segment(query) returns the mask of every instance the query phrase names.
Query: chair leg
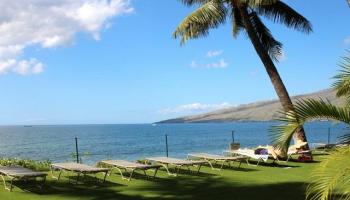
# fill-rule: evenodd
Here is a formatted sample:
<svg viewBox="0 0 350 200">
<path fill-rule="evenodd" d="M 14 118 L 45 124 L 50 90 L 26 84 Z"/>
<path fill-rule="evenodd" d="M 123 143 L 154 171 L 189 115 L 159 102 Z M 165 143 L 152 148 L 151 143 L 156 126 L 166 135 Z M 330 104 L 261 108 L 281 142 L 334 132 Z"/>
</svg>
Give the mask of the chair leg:
<svg viewBox="0 0 350 200">
<path fill-rule="evenodd" d="M 258 161 L 256 165 L 257 166 L 258 166 L 261 160 L 262 159 L 258 159 Z"/>
<path fill-rule="evenodd" d="M 130 173 L 130 175 L 128 181 L 131 181 L 132 176 L 135 170 L 133 169 Z"/>
<path fill-rule="evenodd" d="M 153 178 L 155 178 L 159 168 L 156 168 L 154 173 Z"/>
<path fill-rule="evenodd" d="M 190 166 L 187 165 L 186 168 L 187 166 L 187 170 L 191 173 L 192 172 Z"/>
<path fill-rule="evenodd" d="M 77 175 L 76 183 L 77 185 L 80 177 L 80 172 L 78 172 Z"/>
<path fill-rule="evenodd" d="M 215 169 L 212 163 L 208 160 L 206 160 L 210 166 L 212 170 L 216 170 Z"/>
<path fill-rule="evenodd" d="M 224 165 L 225 161 L 222 161 L 222 162 L 221 166 L 219 170 L 223 170 L 222 169 Z"/>
<path fill-rule="evenodd" d="M 62 170 L 59 170 L 59 173 L 57 177 L 54 175 L 54 171 L 56 171 L 51 167 L 50 166 L 51 170 L 51 177 L 54 179 L 59 180 L 62 173 Z"/>
<path fill-rule="evenodd" d="M 53 179 L 60 180 L 61 175 L 63 172 L 63 170 L 59 170 L 59 172 L 57 178 L 54 174 L 54 170 L 51 170 L 51 176 Z"/>
<path fill-rule="evenodd" d="M 179 174 L 179 172 L 182 166 L 181 165 L 179 166 L 176 168 L 175 167 L 176 171 L 176 174 Z"/>
<path fill-rule="evenodd" d="M 9 191 L 12 192 L 13 186 L 13 182 L 14 178 L 13 177 L 10 181 L 10 187 Z"/>
<path fill-rule="evenodd" d="M 242 163 L 242 159 L 241 161 L 240 159 L 238 168 L 240 168 Z"/>
<path fill-rule="evenodd" d="M 120 168 L 116 167 L 114 168 L 118 170 L 120 174 L 122 179 L 126 179 L 123 174 L 122 170 Z"/>
<path fill-rule="evenodd" d="M 197 175 L 199 173 L 202 166 L 202 164 L 199 164 L 198 170 L 197 171 Z"/>
<path fill-rule="evenodd" d="M 166 170 L 169 176 L 177 176 L 177 174 L 174 174 L 169 171 L 168 166 L 167 164 L 161 164 L 161 166 L 163 166 Z"/>
<path fill-rule="evenodd" d="M 105 183 L 107 175 L 108 175 L 108 172 L 105 172 L 104 174 L 103 183 Z"/>
<path fill-rule="evenodd" d="M 12 190 L 12 182 L 13 178 L 12 177 L 10 184 L 11 182 L 10 187 L 7 186 L 6 179 L 3 174 L 2 176 L 1 174 L 2 181 L 3 179 L 4 187 L 5 189 L 11 192 Z"/>
<path fill-rule="evenodd" d="M 43 179 L 40 185 L 40 189 L 41 191 L 44 186 L 46 182 L 46 176 L 43 176 L 42 179 Z"/>
</svg>

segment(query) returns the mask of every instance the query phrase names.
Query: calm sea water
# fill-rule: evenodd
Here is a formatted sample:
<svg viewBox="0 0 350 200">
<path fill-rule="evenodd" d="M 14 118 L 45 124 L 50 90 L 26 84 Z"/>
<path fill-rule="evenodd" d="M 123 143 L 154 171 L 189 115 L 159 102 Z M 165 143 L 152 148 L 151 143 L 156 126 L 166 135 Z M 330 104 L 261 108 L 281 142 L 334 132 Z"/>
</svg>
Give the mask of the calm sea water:
<svg viewBox="0 0 350 200">
<path fill-rule="evenodd" d="M 73 160 L 72 152 L 75 152 L 75 142 L 74 137 L 78 138 L 79 149 L 80 153 L 85 154 L 82 158 L 84 163 L 93 163 L 103 159 L 121 159 L 134 160 L 150 156 L 161 156 L 166 154 L 165 147 L 165 134 L 168 135 L 169 156 L 183 158 L 190 152 L 199 152 L 220 153 L 227 148 L 231 140 L 231 131 L 235 130 L 235 139 L 244 147 L 251 147 L 269 144 L 268 129 L 275 123 L 271 122 L 236 122 L 234 123 L 183 124 L 160 124 L 155 126 L 151 124 L 133 125 L 69 125 L 47 126 L 34 126 L 30 127 L 18 126 L 4 126 L 0 127 L 0 157 L 7 157 L 28 158 L 36 160 L 69 161 Z M 331 143 L 337 142 L 337 137 L 346 131 L 345 126 L 341 124 L 333 124 L 329 122 L 313 122 L 306 125 L 307 135 L 310 143 L 327 143 L 328 128 L 331 127 Z"/>
</svg>

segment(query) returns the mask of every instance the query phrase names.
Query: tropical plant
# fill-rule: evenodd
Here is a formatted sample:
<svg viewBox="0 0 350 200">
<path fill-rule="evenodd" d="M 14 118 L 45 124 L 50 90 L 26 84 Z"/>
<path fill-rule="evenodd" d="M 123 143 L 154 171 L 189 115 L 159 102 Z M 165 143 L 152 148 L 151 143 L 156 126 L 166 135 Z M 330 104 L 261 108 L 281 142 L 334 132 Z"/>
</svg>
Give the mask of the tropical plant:
<svg viewBox="0 0 350 200">
<path fill-rule="evenodd" d="M 42 171 L 46 171 L 50 169 L 51 162 L 50 160 L 42 161 L 38 161 L 26 159 L 10 158 L 0 158 L 0 165 L 5 166 L 17 165 L 35 170 Z"/>
<path fill-rule="evenodd" d="M 272 127 L 271 132 L 272 139 L 275 145 L 281 148 L 286 148 L 288 147 L 294 132 L 307 121 L 318 119 L 325 119 L 338 121 L 350 126 L 350 57 L 344 57 L 341 64 L 341 69 L 338 74 L 334 77 L 335 81 L 332 86 L 337 92 L 337 97 L 344 97 L 348 100 L 344 106 L 340 106 L 334 105 L 328 101 L 320 99 L 318 100 L 313 99 L 301 100 L 295 104 L 295 108 L 293 112 L 285 112 L 279 120 L 283 122 L 282 124 Z M 307 190 L 307 198 L 324 200 L 333 199 L 350 199 L 350 134 L 346 134 L 340 137 L 340 142 L 343 146 L 337 148 L 324 160 L 321 163 L 312 174 L 312 180 Z M 338 193 L 338 197 L 335 197 L 334 192 Z"/>
<path fill-rule="evenodd" d="M 286 88 L 279 74 L 273 61 L 278 61 L 282 54 L 282 43 L 275 39 L 260 17 L 260 15 L 275 22 L 283 24 L 288 27 L 306 33 L 312 32 L 312 28 L 310 22 L 304 17 L 286 4 L 279 0 L 181 0 L 185 5 L 190 6 L 196 5 L 200 7 L 189 15 L 179 24 L 174 33 L 174 38 L 181 38 L 181 45 L 185 44 L 188 40 L 206 36 L 209 34 L 209 30 L 225 23 L 228 18 L 232 24 L 232 31 L 233 37 L 237 37 L 241 31 L 245 31 L 252 43 L 256 51 L 264 65 L 282 105 L 283 109 L 287 112 L 293 110 L 293 105 Z M 295 132 L 295 138 L 302 143 L 307 141 L 303 128 L 301 127 Z"/>
</svg>

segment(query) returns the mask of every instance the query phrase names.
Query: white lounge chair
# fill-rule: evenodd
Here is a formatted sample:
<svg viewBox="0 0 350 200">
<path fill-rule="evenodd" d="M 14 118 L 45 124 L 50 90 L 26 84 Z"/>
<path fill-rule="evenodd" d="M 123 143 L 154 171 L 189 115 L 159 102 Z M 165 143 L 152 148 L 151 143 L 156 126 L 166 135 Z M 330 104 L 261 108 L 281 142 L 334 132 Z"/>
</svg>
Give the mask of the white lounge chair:
<svg viewBox="0 0 350 200">
<path fill-rule="evenodd" d="M 179 172 L 182 167 L 187 167 L 188 170 L 190 170 L 189 166 L 194 166 L 198 167 L 197 173 L 199 173 L 200 170 L 202 165 L 207 162 L 203 161 L 194 161 L 181 159 L 165 157 L 150 157 L 145 159 L 146 161 L 147 162 L 155 164 L 158 164 L 165 168 L 169 176 L 177 176 Z M 171 173 L 169 169 L 169 165 L 175 166 L 175 173 Z"/>
<path fill-rule="evenodd" d="M 93 167 L 88 165 L 77 163 L 53 163 L 55 164 L 51 164 L 52 179 L 53 178 L 54 178 L 58 180 L 60 179 L 62 172 L 67 172 L 67 171 L 75 173 L 77 173 L 77 176 L 76 183 L 78 183 L 80 175 L 86 176 L 88 174 L 92 174 L 96 175 L 98 173 L 104 173 L 103 183 L 104 182 L 109 171 L 109 169 L 107 168 Z M 58 177 L 54 176 L 54 171 L 59 171 Z"/>
<path fill-rule="evenodd" d="M 122 160 L 105 160 L 100 162 L 102 164 L 113 167 L 112 168 L 110 172 L 111 173 L 112 173 L 112 169 L 117 169 L 119 172 L 123 180 L 124 179 L 130 181 L 133 175 L 134 171 L 139 170 L 143 171 L 145 176 L 147 176 L 148 178 L 146 171 L 150 169 L 154 169 L 153 179 L 156 176 L 158 169 L 162 166 L 158 165 L 154 165 L 142 164 L 128 161 Z M 129 171 L 130 171 L 130 174 L 128 178 L 125 178 L 123 174 L 122 170 Z"/>
<path fill-rule="evenodd" d="M 44 184 L 46 179 L 47 173 L 34 171 L 30 169 L 25 168 L 20 166 L 0 166 L 0 175 L 2 178 L 4 185 L 5 189 L 10 191 L 11 192 L 13 188 L 13 181 L 17 179 L 18 180 L 24 180 L 40 178 L 42 179 L 42 181 L 40 185 L 40 188 L 42 188 Z M 8 185 L 6 182 L 6 178 L 8 178 L 10 183 L 8 187 Z"/>
<path fill-rule="evenodd" d="M 241 149 L 237 150 L 226 150 L 225 149 L 224 154 L 229 155 L 233 155 L 238 156 L 236 155 L 243 156 L 247 159 L 245 159 L 248 165 L 251 165 L 249 161 L 250 159 L 254 159 L 258 161 L 256 165 L 252 165 L 254 166 L 258 166 L 260 162 L 267 162 L 269 155 L 265 155 L 255 154 L 255 151 L 251 149 Z"/>
<path fill-rule="evenodd" d="M 314 151 L 321 151 L 322 153 L 326 153 L 325 152 L 327 148 L 327 144 L 325 143 L 311 143 L 309 144 L 311 149 Z"/>
<path fill-rule="evenodd" d="M 233 156 L 235 157 L 229 156 L 225 156 L 212 154 L 204 153 L 190 153 L 192 154 L 188 154 L 187 158 L 190 160 L 197 159 L 206 161 L 210 166 L 213 170 L 221 170 L 223 167 L 224 163 L 226 163 L 230 166 L 231 166 L 231 162 L 238 161 L 239 161 L 239 167 L 241 166 L 241 162 L 244 160 L 246 160 L 246 158 L 242 156 Z M 214 165 L 218 163 L 219 162 L 221 162 L 221 167 L 219 168 L 214 168 L 213 164 Z"/>
</svg>

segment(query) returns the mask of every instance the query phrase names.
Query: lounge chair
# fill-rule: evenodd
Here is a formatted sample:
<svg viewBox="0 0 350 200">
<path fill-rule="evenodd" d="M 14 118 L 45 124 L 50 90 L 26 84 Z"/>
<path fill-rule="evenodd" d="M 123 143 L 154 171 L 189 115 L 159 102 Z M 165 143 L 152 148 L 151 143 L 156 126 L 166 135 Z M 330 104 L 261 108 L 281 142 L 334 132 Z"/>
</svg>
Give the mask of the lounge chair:
<svg viewBox="0 0 350 200">
<path fill-rule="evenodd" d="M 156 176 L 158 169 L 162 166 L 158 165 L 154 165 L 142 164 L 128 161 L 122 160 L 107 160 L 99 162 L 108 166 L 111 166 L 112 168 L 110 173 L 112 173 L 112 169 L 117 169 L 119 172 L 123 180 L 124 179 L 130 181 L 133 175 L 134 171 L 139 170 L 143 171 L 145 176 L 147 176 L 148 178 L 146 171 L 150 169 L 154 169 L 154 172 L 153 177 L 157 177 Z M 122 170 L 129 171 L 130 171 L 130 174 L 128 178 L 125 178 L 123 174 Z"/>
<path fill-rule="evenodd" d="M 62 172 L 72 172 L 77 173 L 77 176 L 76 183 L 78 183 L 80 175 L 82 174 L 84 177 L 88 174 L 92 174 L 96 175 L 96 174 L 101 172 L 105 174 L 104 175 L 103 182 L 105 182 L 107 174 L 108 174 L 109 170 L 108 168 L 104 168 L 94 167 L 88 165 L 77 163 L 53 163 L 55 164 L 51 164 L 52 179 L 53 178 L 54 178 L 58 180 L 60 179 Z M 54 171 L 59 171 L 58 177 L 54 176 Z"/>
<path fill-rule="evenodd" d="M 322 153 L 326 153 L 325 152 L 327 148 L 327 144 L 323 143 L 311 143 L 309 144 L 311 149 L 314 151 L 321 151 Z"/>
<path fill-rule="evenodd" d="M 34 171 L 30 169 L 25 168 L 20 166 L 0 166 L 0 175 L 2 178 L 4 185 L 5 189 L 10 191 L 11 192 L 13 188 L 13 181 L 16 180 L 27 180 L 31 179 L 42 178 L 42 181 L 40 185 L 40 188 L 42 188 L 46 180 L 47 173 Z M 8 185 L 6 182 L 6 178 L 8 178 L 10 183 L 8 187 Z"/>
<path fill-rule="evenodd" d="M 158 164 L 165 168 L 169 176 L 177 176 L 179 172 L 182 167 L 187 167 L 188 170 L 190 170 L 189 166 L 194 166 L 198 167 L 197 173 L 199 173 L 200 170 L 202 165 L 207 162 L 203 161 L 194 161 L 181 159 L 165 157 L 152 157 L 144 159 L 148 162 L 154 164 Z M 175 173 L 171 173 L 169 170 L 169 165 L 175 166 Z"/>
<path fill-rule="evenodd" d="M 188 154 L 187 158 L 190 160 L 194 159 L 198 159 L 206 161 L 210 166 L 213 170 L 221 170 L 223 167 L 224 163 L 226 163 L 230 166 L 231 166 L 231 162 L 238 161 L 239 161 L 239 167 L 241 166 L 241 162 L 244 160 L 246 160 L 246 158 L 242 156 L 233 156 L 235 157 L 229 156 L 225 156 L 212 154 L 204 153 L 190 153 L 192 154 Z M 222 163 L 220 168 L 214 168 L 213 164 L 218 164 L 216 163 L 220 162 Z"/>
<path fill-rule="evenodd" d="M 229 155 L 233 155 L 244 156 L 246 161 L 248 165 L 251 165 L 249 161 L 250 159 L 254 159 L 258 161 L 256 165 L 252 165 L 254 166 L 258 166 L 260 162 L 267 162 L 269 155 L 265 155 L 255 154 L 255 151 L 251 149 L 240 149 L 238 150 L 226 150 L 225 149 L 224 154 Z"/>
</svg>

